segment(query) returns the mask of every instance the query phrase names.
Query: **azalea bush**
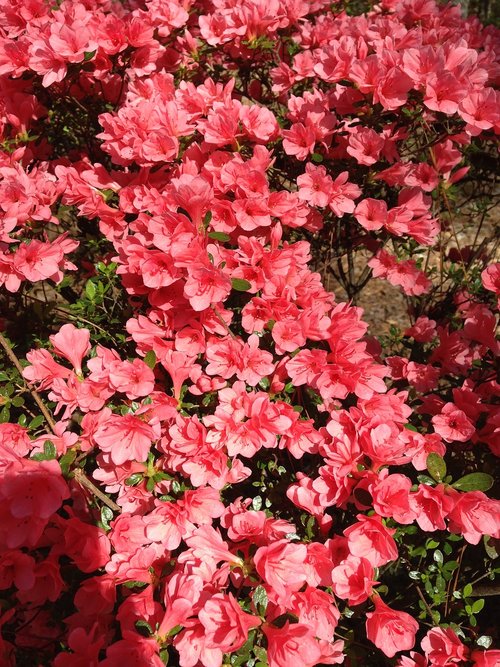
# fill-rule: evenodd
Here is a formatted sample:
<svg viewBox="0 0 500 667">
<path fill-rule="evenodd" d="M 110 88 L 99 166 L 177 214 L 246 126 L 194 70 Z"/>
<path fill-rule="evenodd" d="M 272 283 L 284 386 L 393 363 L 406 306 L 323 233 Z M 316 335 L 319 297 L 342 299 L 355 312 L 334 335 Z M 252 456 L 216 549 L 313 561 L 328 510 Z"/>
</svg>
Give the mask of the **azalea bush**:
<svg viewBox="0 0 500 667">
<path fill-rule="evenodd" d="M 500 32 L 453 7 L 428 0 L 383 0 L 379 5 L 318 0 L 62 0 L 1 0 L 0 75 L 0 277 L 1 291 L 0 434 L 0 662 L 2 666 L 137 667 L 310 667 L 334 664 L 407 667 L 446 666 L 493 667 L 500 664 L 496 577 L 500 547 L 500 503 L 494 475 L 500 450 L 497 318 L 500 282 L 495 240 L 485 232 L 494 204 L 500 118 Z M 408 323 L 375 337 L 355 301 L 363 291 L 382 279 L 405 295 Z M 467 217 L 473 232 L 469 243 L 459 231 Z M 333 276 L 342 300 L 326 285 Z"/>
</svg>

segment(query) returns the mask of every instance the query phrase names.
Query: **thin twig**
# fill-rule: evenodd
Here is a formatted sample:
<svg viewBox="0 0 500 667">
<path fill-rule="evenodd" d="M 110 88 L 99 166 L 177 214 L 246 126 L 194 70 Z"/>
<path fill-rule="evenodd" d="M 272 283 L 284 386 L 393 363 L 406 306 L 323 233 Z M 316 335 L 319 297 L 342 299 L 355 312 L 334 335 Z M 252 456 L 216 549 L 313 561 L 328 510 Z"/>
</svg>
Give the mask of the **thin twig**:
<svg viewBox="0 0 500 667">
<path fill-rule="evenodd" d="M 446 600 L 445 607 L 445 617 L 447 617 L 450 605 L 450 594 L 455 591 L 457 587 L 460 570 L 465 549 L 466 549 L 467 545 L 466 544 L 461 547 L 457 561 L 457 567 L 453 576 L 448 583 Z"/>
<path fill-rule="evenodd" d="M 92 494 L 98 498 L 113 511 L 121 512 L 121 508 L 105 494 L 101 491 L 91 482 L 80 468 L 74 470 L 74 475 L 77 482 L 88 489 Z M 24 380 L 26 386 L 39 408 L 52 432 L 56 434 L 56 425 L 54 420 L 37 391 L 32 388 L 26 380 Z M 6 338 L 0 332 L 0 343 L 4 349 L 7 356 L 19 372 L 22 378 L 23 368 L 18 357 L 13 351 Z"/>
<path fill-rule="evenodd" d="M 12 349 L 6 338 L 0 332 L 0 342 L 7 356 L 13 364 L 20 374 L 24 381 L 26 386 L 40 410 L 52 432 L 56 434 L 56 425 L 52 416 L 37 391 L 31 387 L 29 383 L 23 378 L 23 368 L 18 358 Z"/>
<path fill-rule="evenodd" d="M 234 333 L 229 327 L 214 304 L 211 304 L 210 306 L 216 316 L 227 332 L 232 338 L 236 338 L 236 336 Z"/>
<path fill-rule="evenodd" d="M 431 608 L 428 604 L 419 586 L 415 584 L 415 587 L 419 596 L 425 607 L 430 616 L 431 620 L 433 619 L 433 612 Z"/>
<path fill-rule="evenodd" d="M 115 338 L 111 336 L 106 329 L 87 319 L 86 319 L 80 315 L 76 315 L 64 308 L 54 305 L 54 302 L 50 303 L 36 297 L 25 292 L 24 297 L 51 307 L 51 309 L 58 313 L 78 322 L 82 322 L 89 325 L 111 337 L 114 342 L 116 342 Z"/>
<path fill-rule="evenodd" d="M 114 511 L 121 512 L 121 507 L 112 500 L 96 486 L 91 482 L 85 474 L 82 469 L 76 468 L 74 472 L 74 477 L 77 482 L 91 492 L 95 496 L 101 500 L 104 504 Z"/>
</svg>

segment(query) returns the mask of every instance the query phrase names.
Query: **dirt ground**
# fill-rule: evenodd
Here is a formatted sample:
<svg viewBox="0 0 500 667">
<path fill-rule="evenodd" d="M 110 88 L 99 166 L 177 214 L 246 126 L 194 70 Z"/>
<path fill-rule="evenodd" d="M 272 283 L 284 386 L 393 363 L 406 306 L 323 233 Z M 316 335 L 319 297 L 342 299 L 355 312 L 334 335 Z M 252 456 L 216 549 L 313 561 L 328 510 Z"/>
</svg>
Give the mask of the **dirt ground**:
<svg viewBox="0 0 500 667">
<path fill-rule="evenodd" d="M 369 334 L 377 336 L 383 336 L 389 334 L 390 329 L 393 325 L 403 330 L 411 325 L 408 313 L 408 300 L 400 289 L 381 279 L 370 279 L 355 299 L 355 305 L 364 309 L 364 320 L 370 325 Z M 500 261 L 499 243 L 500 239 L 500 206 L 497 206 L 482 223 L 478 233 L 478 219 L 471 215 L 465 216 L 454 223 L 454 231 L 449 230 L 442 233 L 442 242 L 447 252 L 458 247 L 462 250 L 468 246 L 477 247 L 483 243 L 486 254 L 491 253 L 495 261 Z M 348 300 L 348 296 L 343 288 L 329 272 L 321 271 L 326 287 L 335 293 L 337 301 Z M 360 276 L 372 254 L 360 252 L 355 256 L 354 265 L 355 276 Z M 439 262 L 439 251 L 434 247 L 431 251 L 429 265 L 437 266 Z"/>
</svg>

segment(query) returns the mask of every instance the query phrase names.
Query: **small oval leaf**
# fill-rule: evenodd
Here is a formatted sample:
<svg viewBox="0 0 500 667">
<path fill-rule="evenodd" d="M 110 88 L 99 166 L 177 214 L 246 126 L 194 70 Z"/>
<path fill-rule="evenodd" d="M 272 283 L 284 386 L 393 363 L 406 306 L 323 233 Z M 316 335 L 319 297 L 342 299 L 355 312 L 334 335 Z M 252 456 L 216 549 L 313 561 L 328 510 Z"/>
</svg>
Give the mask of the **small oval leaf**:
<svg viewBox="0 0 500 667">
<path fill-rule="evenodd" d="M 244 292 L 248 291 L 251 287 L 251 283 L 249 281 L 242 279 L 237 278 L 233 278 L 231 282 L 232 282 L 232 288 L 237 291 L 241 291 Z"/>
<path fill-rule="evenodd" d="M 132 475 L 125 480 L 125 485 L 128 486 L 135 486 L 141 483 L 143 479 L 143 475 L 140 473 L 133 473 Z"/>
<path fill-rule="evenodd" d="M 149 350 L 146 354 L 144 358 L 144 361 L 146 364 L 150 369 L 154 369 L 155 366 L 157 361 L 157 358 L 155 353 L 154 350 Z"/>
<path fill-rule="evenodd" d="M 210 232 L 208 235 L 209 238 L 212 239 L 222 242 L 226 242 L 230 240 L 230 236 L 224 232 L 220 232 L 214 231 L 215 232 Z"/>
<path fill-rule="evenodd" d="M 486 473 L 471 473 L 464 476 L 455 482 L 452 486 L 454 488 L 461 491 L 487 491 L 493 486 L 494 480 L 492 476 Z"/>
<path fill-rule="evenodd" d="M 57 451 L 55 446 L 53 442 L 47 439 L 44 443 L 43 447 L 43 451 L 45 458 L 45 460 L 50 460 L 55 459 L 57 455 Z"/>
<path fill-rule="evenodd" d="M 110 508 L 106 506 L 102 506 L 100 514 L 101 521 L 103 528 L 107 531 L 111 530 L 110 521 L 112 521 L 114 517 L 113 512 Z"/>
<path fill-rule="evenodd" d="M 435 452 L 431 452 L 428 456 L 426 460 L 426 466 L 429 473 L 435 481 L 440 482 L 443 480 L 446 475 L 446 464 L 443 458 Z"/>
<path fill-rule="evenodd" d="M 263 586 L 259 585 L 255 590 L 253 594 L 253 601 L 259 614 L 264 615 L 268 604 L 268 597 L 267 592 Z"/>
<path fill-rule="evenodd" d="M 94 298 L 96 294 L 96 286 L 94 282 L 89 280 L 86 284 L 85 288 L 85 292 L 88 299 L 92 301 Z"/>
<path fill-rule="evenodd" d="M 476 644 L 481 647 L 485 649 L 489 649 L 493 642 L 492 637 L 486 635 L 482 635 L 476 640 Z"/>
<path fill-rule="evenodd" d="M 485 550 L 488 556 L 492 561 L 499 557 L 500 553 L 500 540 L 496 539 L 490 537 L 485 535 L 483 538 L 483 542 Z"/>
</svg>

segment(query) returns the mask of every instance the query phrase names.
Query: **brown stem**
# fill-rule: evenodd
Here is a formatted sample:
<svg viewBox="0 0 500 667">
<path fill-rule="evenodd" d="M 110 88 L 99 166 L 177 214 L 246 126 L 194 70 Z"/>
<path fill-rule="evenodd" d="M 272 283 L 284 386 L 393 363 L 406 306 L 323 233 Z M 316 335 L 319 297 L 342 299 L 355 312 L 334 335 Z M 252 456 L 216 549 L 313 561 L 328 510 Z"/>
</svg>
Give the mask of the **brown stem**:
<svg viewBox="0 0 500 667">
<path fill-rule="evenodd" d="M 229 327 L 214 304 L 211 304 L 211 308 L 214 312 L 219 321 L 223 326 L 227 332 L 232 338 L 236 338 L 236 336 L 234 333 Z"/>
<path fill-rule="evenodd" d="M 56 434 L 56 425 L 52 416 L 37 391 L 31 387 L 29 383 L 23 378 L 23 368 L 18 358 L 12 349 L 6 338 L 0 332 L 0 342 L 7 356 L 13 364 L 20 374 L 24 381 L 26 386 L 40 410 L 52 432 Z"/>
<path fill-rule="evenodd" d="M 118 505 L 90 481 L 81 468 L 75 468 L 74 475 L 75 479 L 80 485 L 84 487 L 91 492 L 94 496 L 98 498 L 107 506 L 112 510 L 120 513 L 122 508 Z"/>
<path fill-rule="evenodd" d="M 105 494 L 101 491 L 91 482 L 80 468 L 76 468 L 74 472 L 75 478 L 77 482 L 86 488 L 112 510 L 117 512 L 121 512 L 121 508 Z M 52 432 L 56 434 L 56 425 L 54 420 L 37 391 L 32 388 L 26 380 L 24 380 L 26 386 L 39 408 Z M 7 356 L 19 372 L 22 378 L 23 368 L 17 356 L 13 351 L 7 339 L 0 332 L 0 343 L 4 350 Z"/>
<path fill-rule="evenodd" d="M 450 594 L 455 591 L 457 586 L 460 570 L 465 549 L 466 549 L 467 545 L 463 545 L 460 550 L 459 555 L 457 560 L 458 564 L 453 577 L 449 581 L 447 589 L 447 593 L 445 607 L 445 619 L 448 615 L 450 603 Z"/>
<path fill-rule="evenodd" d="M 106 334 L 110 335 L 108 331 L 95 323 L 91 321 L 86 319 L 80 315 L 76 316 L 64 308 L 56 306 L 50 304 L 52 310 L 72 320 L 85 323 Z M 47 306 L 48 302 L 38 298 L 30 294 L 24 294 L 23 297 L 43 304 Z M 116 342 L 113 336 L 112 339 Z"/>
<path fill-rule="evenodd" d="M 425 607 L 432 621 L 433 618 L 433 613 L 431 608 L 428 604 L 419 586 L 415 584 L 415 587 L 419 596 Z"/>
</svg>

